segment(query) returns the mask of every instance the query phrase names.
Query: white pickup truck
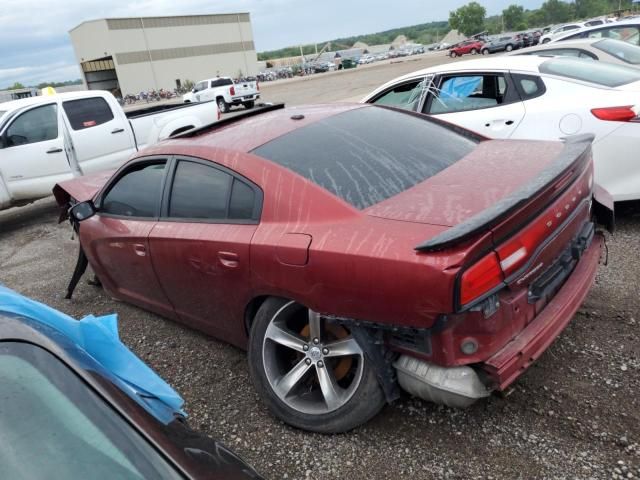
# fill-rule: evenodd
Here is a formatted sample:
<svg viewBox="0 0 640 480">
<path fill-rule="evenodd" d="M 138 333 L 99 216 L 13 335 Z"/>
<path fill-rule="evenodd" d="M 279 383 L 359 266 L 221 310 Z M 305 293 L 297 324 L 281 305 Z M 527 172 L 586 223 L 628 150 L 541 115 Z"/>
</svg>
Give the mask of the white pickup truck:
<svg viewBox="0 0 640 480">
<path fill-rule="evenodd" d="M 256 100 L 260 98 L 259 87 L 257 80 L 249 81 L 235 82 L 229 77 L 218 77 L 200 81 L 196 83 L 192 91 L 183 96 L 183 103 L 190 103 L 212 101 L 216 100 L 219 110 L 223 113 L 228 112 L 230 107 L 242 105 L 248 109 L 253 108 Z"/>
<path fill-rule="evenodd" d="M 196 105 L 158 105 L 142 110 L 125 113 L 113 95 L 104 91 L 83 91 L 46 96 L 33 97 L 0 104 L 0 210 L 27 203 L 50 195 L 55 184 L 73 177 L 119 167 L 137 150 L 166 138 L 173 134 L 216 122 L 220 117 L 216 102 L 212 102 Z"/>
</svg>

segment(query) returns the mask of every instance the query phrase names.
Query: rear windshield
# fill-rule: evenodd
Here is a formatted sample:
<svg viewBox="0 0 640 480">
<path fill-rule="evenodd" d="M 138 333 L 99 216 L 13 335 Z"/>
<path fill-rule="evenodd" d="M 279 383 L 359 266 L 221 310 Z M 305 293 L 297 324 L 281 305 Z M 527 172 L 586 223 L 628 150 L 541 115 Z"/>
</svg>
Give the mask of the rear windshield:
<svg viewBox="0 0 640 480">
<path fill-rule="evenodd" d="M 603 39 L 593 44 L 594 47 L 615 57 L 627 63 L 635 65 L 640 64 L 640 47 L 626 42 L 609 39 Z"/>
<path fill-rule="evenodd" d="M 252 153 L 273 161 L 312 181 L 357 208 L 363 209 L 396 195 L 427 179 L 456 162 L 474 149 L 478 142 L 471 136 L 467 137 L 431 119 L 380 107 L 364 107 L 342 113 L 319 121 L 282 136 L 256 149 Z"/>
<path fill-rule="evenodd" d="M 616 65 L 603 62 L 593 62 L 576 59 L 560 58 L 555 58 L 542 63 L 539 67 L 540 72 L 543 73 L 562 76 L 591 83 L 609 87 L 616 87 L 630 83 L 640 81 L 640 71 L 634 68 L 621 65 Z"/>
</svg>

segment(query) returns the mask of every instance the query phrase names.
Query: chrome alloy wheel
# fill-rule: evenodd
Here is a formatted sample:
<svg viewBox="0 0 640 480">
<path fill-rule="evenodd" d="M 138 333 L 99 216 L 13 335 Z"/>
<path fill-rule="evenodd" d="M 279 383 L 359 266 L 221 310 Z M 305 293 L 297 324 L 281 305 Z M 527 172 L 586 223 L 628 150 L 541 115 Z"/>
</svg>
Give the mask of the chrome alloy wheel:
<svg viewBox="0 0 640 480">
<path fill-rule="evenodd" d="M 275 393 L 287 406 L 301 413 L 316 415 L 335 411 L 347 403 L 357 389 L 362 379 L 364 360 L 362 349 L 344 326 L 321 317 L 318 313 L 292 301 L 280 308 L 271 319 L 264 337 L 262 347 L 263 364 L 268 382 Z"/>
</svg>

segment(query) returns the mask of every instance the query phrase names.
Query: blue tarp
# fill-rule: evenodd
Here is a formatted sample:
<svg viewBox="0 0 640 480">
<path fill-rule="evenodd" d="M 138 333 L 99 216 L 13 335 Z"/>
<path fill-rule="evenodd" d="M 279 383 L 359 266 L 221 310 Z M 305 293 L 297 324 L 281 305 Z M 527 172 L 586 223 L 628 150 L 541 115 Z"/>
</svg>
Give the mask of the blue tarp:
<svg viewBox="0 0 640 480">
<path fill-rule="evenodd" d="M 159 420 L 168 423 L 173 419 L 169 414 L 167 407 L 172 411 L 184 415 L 181 409 L 184 402 L 177 392 L 120 341 L 117 328 L 117 314 L 96 317 L 91 314 L 78 321 L 71 317 L 43 304 L 29 299 L 5 287 L 0 284 L 0 311 L 8 312 L 24 316 L 48 326 L 60 332 L 91 357 L 107 371 L 120 380 L 120 387 Z"/>
</svg>

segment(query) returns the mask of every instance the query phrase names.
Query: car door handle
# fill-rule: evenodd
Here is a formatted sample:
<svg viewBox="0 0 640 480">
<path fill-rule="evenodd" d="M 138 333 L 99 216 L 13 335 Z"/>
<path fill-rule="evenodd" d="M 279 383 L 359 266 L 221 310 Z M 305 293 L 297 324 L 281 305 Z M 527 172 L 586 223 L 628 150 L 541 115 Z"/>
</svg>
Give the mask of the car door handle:
<svg viewBox="0 0 640 480">
<path fill-rule="evenodd" d="M 506 123 L 504 124 L 509 125 L 511 125 L 515 122 L 512 120 L 508 120 L 504 122 Z"/>
<path fill-rule="evenodd" d="M 115 134 L 124 132 L 124 129 L 122 128 L 117 128 L 115 129 L 110 133 Z"/>
<path fill-rule="evenodd" d="M 235 268 L 239 266 L 239 257 L 237 254 L 232 252 L 220 251 L 218 255 L 220 262 L 224 267 L 231 268 Z"/>
<path fill-rule="evenodd" d="M 62 148 L 57 147 L 53 147 L 46 151 L 47 154 L 60 153 L 63 151 Z"/>
<path fill-rule="evenodd" d="M 133 249 L 137 256 L 146 256 L 146 248 L 144 244 L 133 244 Z"/>
</svg>

